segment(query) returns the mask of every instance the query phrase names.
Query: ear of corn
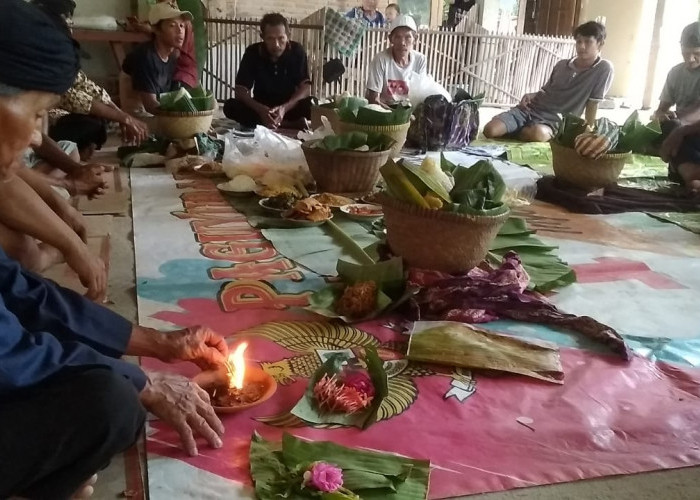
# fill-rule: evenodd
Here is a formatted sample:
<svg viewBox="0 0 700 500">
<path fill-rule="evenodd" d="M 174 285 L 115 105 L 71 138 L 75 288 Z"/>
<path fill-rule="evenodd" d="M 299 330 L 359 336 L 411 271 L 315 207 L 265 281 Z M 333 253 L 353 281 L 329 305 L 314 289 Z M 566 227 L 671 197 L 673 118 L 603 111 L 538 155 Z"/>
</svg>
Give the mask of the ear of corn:
<svg viewBox="0 0 700 500">
<path fill-rule="evenodd" d="M 410 180 L 403 169 L 390 159 L 380 170 L 387 186 L 390 186 L 389 191 L 393 196 L 405 202 L 420 206 L 424 208 L 430 208 L 428 203 Z"/>
</svg>

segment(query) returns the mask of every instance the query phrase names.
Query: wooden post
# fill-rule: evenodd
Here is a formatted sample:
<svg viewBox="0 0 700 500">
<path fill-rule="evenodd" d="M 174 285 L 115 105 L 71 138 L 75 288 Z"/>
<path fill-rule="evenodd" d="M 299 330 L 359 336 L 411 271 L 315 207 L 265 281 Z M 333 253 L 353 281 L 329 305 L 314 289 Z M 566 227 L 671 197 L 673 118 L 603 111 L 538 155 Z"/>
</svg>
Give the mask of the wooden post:
<svg viewBox="0 0 700 500">
<path fill-rule="evenodd" d="M 657 5 L 651 43 L 650 54 L 648 62 L 645 90 L 643 95 L 642 108 L 646 109 L 650 108 L 654 99 L 653 95 L 655 78 L 657 70 L 661 41 L 660 43 L 661 28 L 663 23 L 663 19 L 665 14 L 666 0 L 657 0 Z"/>
</svg>

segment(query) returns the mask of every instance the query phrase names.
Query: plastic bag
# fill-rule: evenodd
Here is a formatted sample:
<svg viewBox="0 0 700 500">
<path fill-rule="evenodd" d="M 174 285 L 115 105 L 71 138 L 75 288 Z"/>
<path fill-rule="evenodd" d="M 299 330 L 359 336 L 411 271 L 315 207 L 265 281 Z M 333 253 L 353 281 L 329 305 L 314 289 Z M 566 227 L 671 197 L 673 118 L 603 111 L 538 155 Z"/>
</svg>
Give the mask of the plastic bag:
<svg viewBox="0 0 700 500">
<path fill-rule="evenodd" d="M 304 141 L 308 141 L 316 139 L 322 139 L 335 133 L 329 120 L 327 117 L 322 115 L 320 118 L 322 125 L 312 131 L 300 131 L 297 135 L 297 139 Z"/>
<path fill-rule="evenodd" d="M 311 181 L 307 163 L 301 147 L 301 142 L 284 136 L 262 126 L 258 126 L 255 130 L 253 138 L 247 139 L 236 138 L 232 132 L 224 136 L 225 149 L 222 163 L 226 175 L 232 179 L 237 175 L 244 174 L 249 176 L 258 181 L 264 178 L 284 176 L 306 184 Z"/>
<path fill-rule="evenodd" d="M 409 92 L 408 97 L 412 107 L 415 109 L 418 105 L 424 102 L 426 98 L 432 95 L 439 95 L 444 96 L 447 101 L 451 102 L 452 98 L 448 91 L 434 79 L 431 75 L 414 73 L 409 80 Z"/>
</svg>

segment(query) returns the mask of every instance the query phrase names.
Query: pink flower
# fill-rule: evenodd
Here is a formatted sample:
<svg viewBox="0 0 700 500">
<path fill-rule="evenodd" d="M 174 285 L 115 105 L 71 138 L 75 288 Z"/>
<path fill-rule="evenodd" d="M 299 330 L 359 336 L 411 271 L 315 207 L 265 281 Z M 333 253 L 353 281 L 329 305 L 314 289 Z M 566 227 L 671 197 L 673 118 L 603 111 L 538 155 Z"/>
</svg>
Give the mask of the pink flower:
<svg viewBox="0 0 700 500">
<path fill-rule="evenodd" d="M 343 384 L 347 387 L 353 388 L 360 393 L 368 397 L 374 396 L 375 392 L 371 379 L 367 373 L 362 371 L 353 371 L 346 374 L 343 378 Z"/>
<path fill-rule="evenodd" d="M 339 490 L 343 484 L 342 470 L 335 465 L 323 462 L 316 462 L 311 465 L 309 470 L 304 473 L 304 484 L 322 492 L 326 492 L 330 493 Z"/>
</svg>

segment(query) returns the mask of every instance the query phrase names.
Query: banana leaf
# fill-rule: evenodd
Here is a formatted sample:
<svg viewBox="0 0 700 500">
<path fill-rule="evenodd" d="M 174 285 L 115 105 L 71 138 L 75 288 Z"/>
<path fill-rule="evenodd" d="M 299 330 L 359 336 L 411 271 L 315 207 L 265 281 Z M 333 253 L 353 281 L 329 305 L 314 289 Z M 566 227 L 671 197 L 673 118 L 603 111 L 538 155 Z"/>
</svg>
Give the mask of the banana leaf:
<svg viewBox="0 0 700 500">
<path fill-rule="evenodd" d="M 382 314 L 393 302 L 391 298 L 381 290 L 378 290 L 376 306 L 372 312 L 366 316 L 361 318 L 353 318 L 341 315 L 335 310 L 335 304 L 341 297 L 345 288 L 346 284 L 333 284 L 314 292 L 309 298 L 309 305 L 304 308 L 305 309 L 325 317 L 339 319 L 347 323 L 361 322 L 373 319 Z"/>
<path fill-rule="evenodd" d="M 564 116 L 562 124 L 554 140 L 559 144 L 566 147 L 574 148 L 574 141 L 577 136 L 586 131 L 586 123 L 584 119 L 574 115 L 568 114 Z"/>
<path fill-rule="evenodd" d="M 376 422 L 379 406 L 388 393 L 388 387 L 387 376 L 382 362 L 374 348 L 366 348 L 364 362 L 375 391 L 374 397 L 370 406 L 363 411 L 350 414 L 323 412 L 317 404 L 313 392 L 316 383 L 325 375 L 331 376 L 342 372 L 344 366 L 353 356 L 343 351 L 336 352 L 319 368 L 311 378 L 306 391 L 298 403 L 292 408 L 291 413 L 305 421 L 314 424 L 334 424 L 346 426 L 353 426 L 364 429 Z"/>
<path fill-rule="evenodd" d="M 560 360 L 559 349 L 551 343 L 528 341 L 496 333 L 473 325 L 454 322 L 417 322 L 410 336 L 407 358 L 408 360 L 474 369 L 493 370 L 522 375 L 553 383 L 561 384 L 564 376 Z"/>
<path fill-rule="evenodd" d="M 534 232 L 528 229 L 526 221 L 518 217 L 510 217 L 502 227 L 499 233 L 490 245 L 490 259 L 495 264 L 500 263 L 503 257 L 508 251 L 513 250 L 519 254 L 523 266 L 530 276 L 530 286 L 536 291 L 544 293 L 567 286 L 577 281 L 574 271 L 555 254 L 557 247 L 547 245 L 533 236 Z"/>
<path fill-rule="evenodd" d="M 658 121 L 652 121 L 647 125 L 643 125 L 638 117 L 638 112 L 634 111 L 627 119 L 621 128 L 621 132 L 618 147 L 619 151 L 631 151 L 635 153 L 645 154 L 650 149 L 648 148 L 657 144 L 662 135 L 660 125 Z"/>
<path fill-rule="evenodd" d="M 399 257 L 393 257 L 389 259 L 376 262 L 372 264 L 357 264 L 339 258 L 336 269 L 338 274 L 345 284 L 351 285 L 361 282 L 374 281 L 379 289 L 395 298 L 401 295 L 405 284 L 404 275 L 403 260 Z"/>
<path fill-rule="evenodd" d="M 332 151 L 352 151 L 367 145 L 369 151 L 385 151 L 391 148 L 395 142 L 392 138 L 386 135 L 374 132 L 353 131 L 344 134 L 327 136 L 314 144 L 316 148 Z"/>
<path fill-rule="evenodd" d="M 189 112 L 206 111 L 214 109 L 216 102 L 211 93 L 206 91 L 200 87 L 197 87 L 189 90 L 182 88 L 176 91 L 160 94 L 159 99 L 159 108 L 164 111 L 175 112 Z"/>
<path fill-rule="evenodd" d="M 262 500 L 270 500 L 283 497 L 300 499 L 319 498 L 307 489 L 305 490 L 299 488 L 304 472 L 312 462 L 321 461 L 338 466 L 343 472 L 343 488 L 359 496 L 364 500 L 384 499 L 421 500 L 427 498 L 430 469 L 430 462 L 402 457 L 393 454 L 347 448 L 331 442 L 309 442 L 284 433 L 281 444 L 264 440 L 259 434 L 254 433 L 251 440 L 250 453 L 251 474 L 254 482 L 257 497 Z M 345 500 L 351 497 L 345 491 L 321 495 L 324 500 Z"/>
<path fill-rule="evenodd" d="M 449 192 L 452 203 L 445 207 L 451 211 L 465 214 L 484 215 L 494 216 L 502 214 L 508 211 L 508 207 L 501 201 L 506 189 L 505 183 L 500 175 L 491 162 L 487 160 L 481 160 L 468 168 L 462 167 L 455 168 L 452 172 L 455 182 L 454 188 Z"/>
<path fill-rule="evenodd" d="M 404 105 L 398 105 L 392 108 L 392 111 L 388 113 L 371 109 L 365 106 L 355 109 L 349 105 L 339 108 L 338 113 L 341 121 L 360 125 L 373 126 L 390 126 L 406 124 L 410 121 L 412 114 L 412 107 Z"/>
<path fill-rule="evenodd" d="M 356 115 L 358 109 L 365 106 L 369 104 L 368 100 L 364 98 L 351 96 L 340 97 L 336 107 L 340 110 L 346 110 Z"/>
</svg>

